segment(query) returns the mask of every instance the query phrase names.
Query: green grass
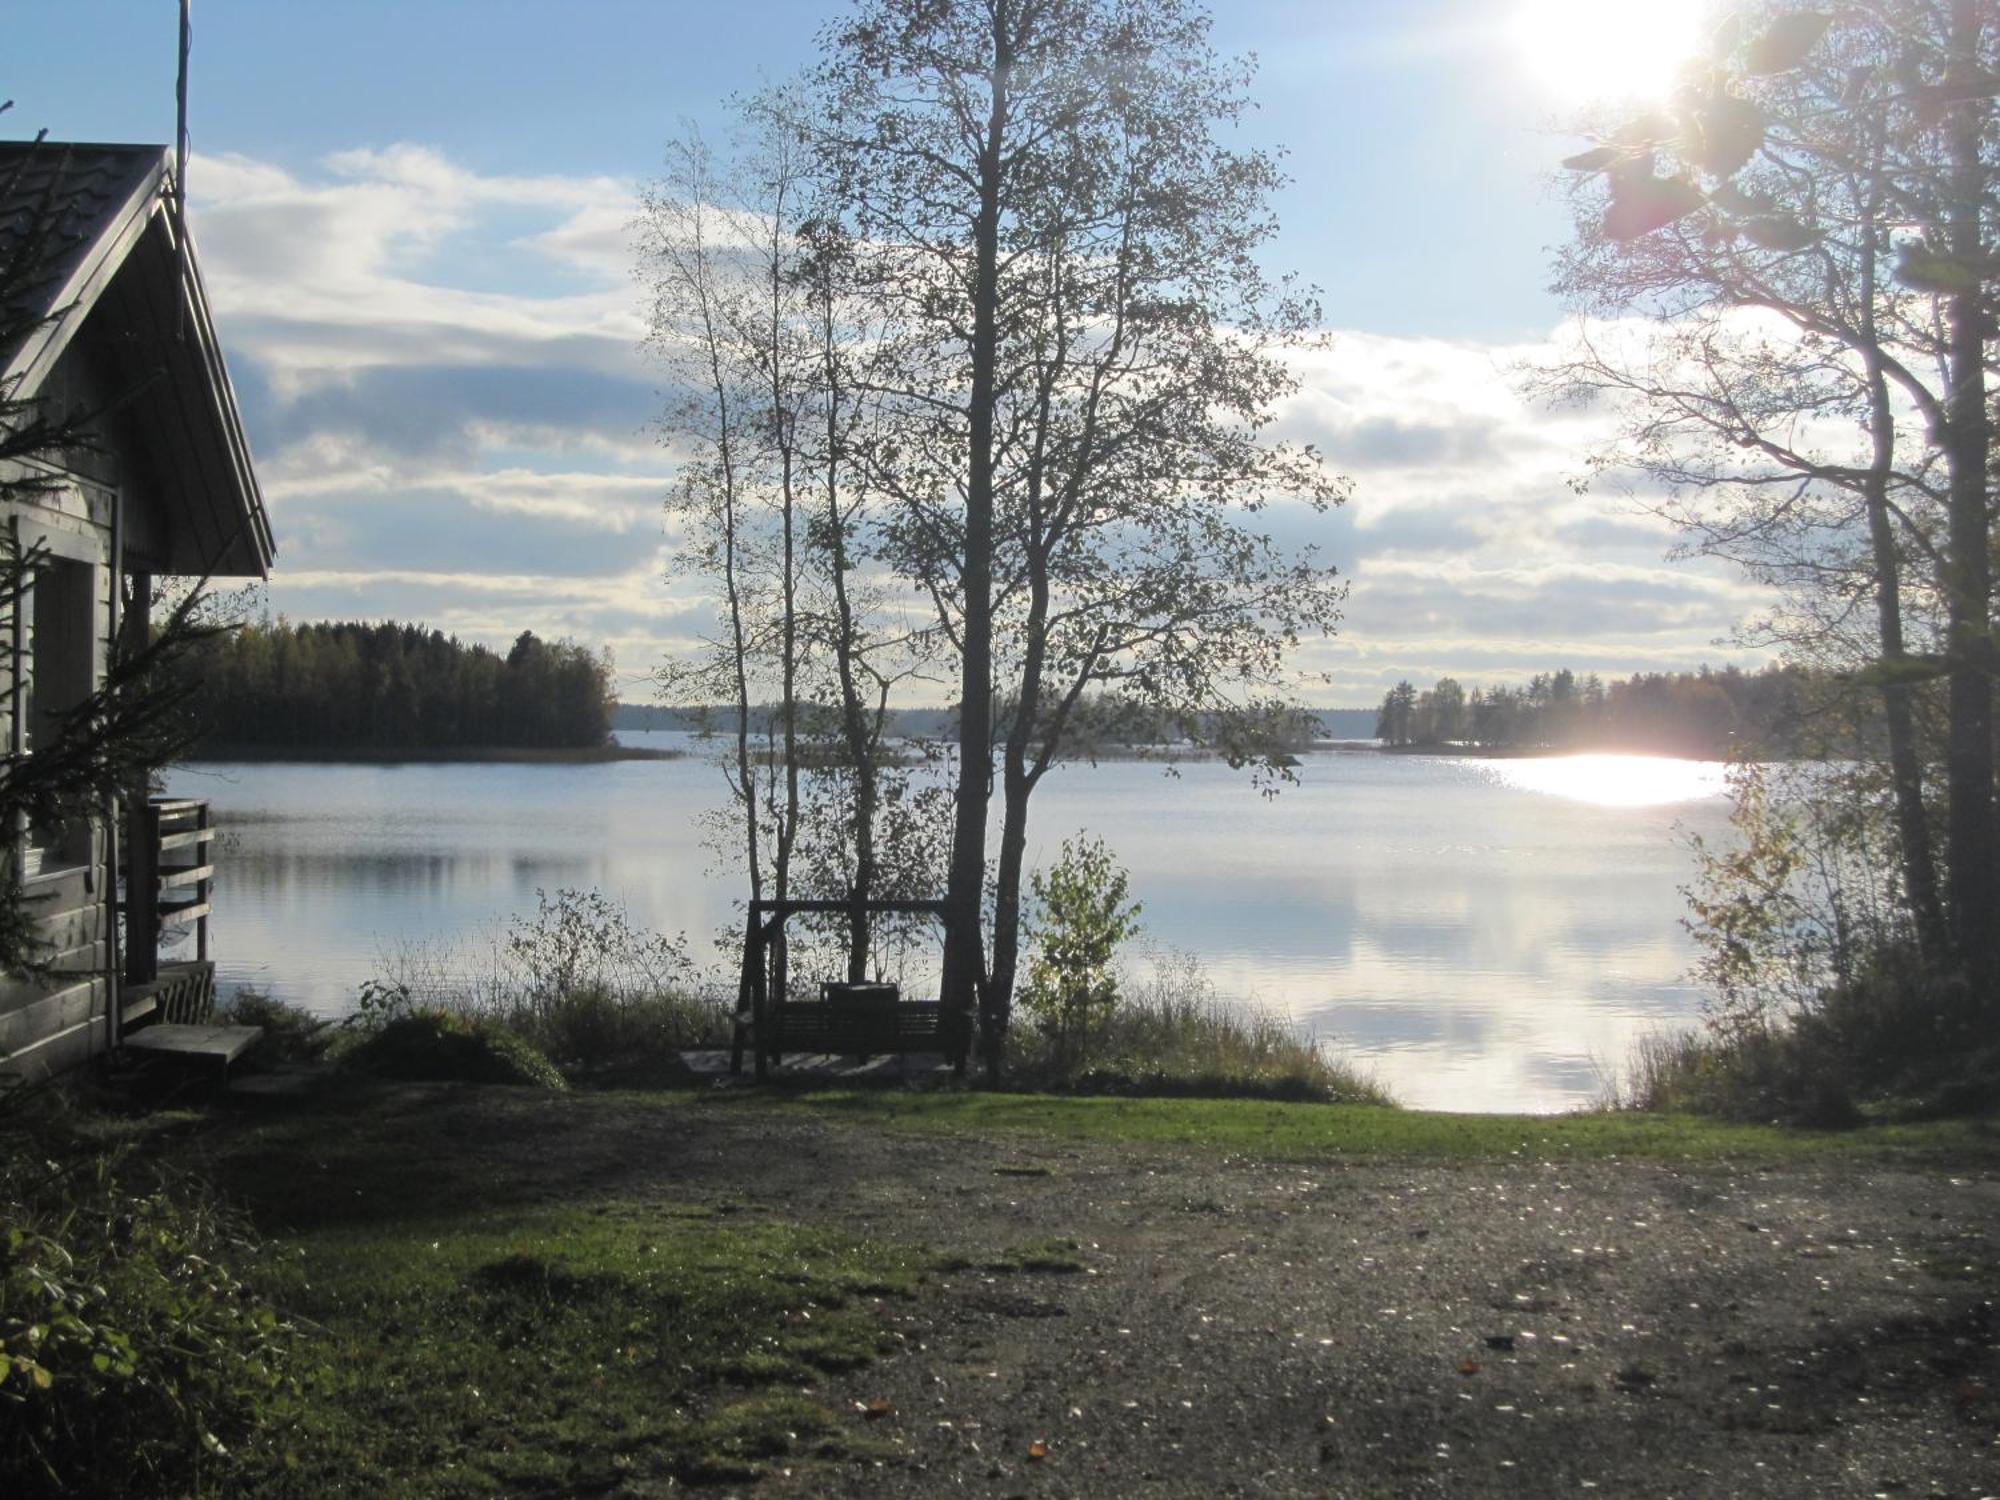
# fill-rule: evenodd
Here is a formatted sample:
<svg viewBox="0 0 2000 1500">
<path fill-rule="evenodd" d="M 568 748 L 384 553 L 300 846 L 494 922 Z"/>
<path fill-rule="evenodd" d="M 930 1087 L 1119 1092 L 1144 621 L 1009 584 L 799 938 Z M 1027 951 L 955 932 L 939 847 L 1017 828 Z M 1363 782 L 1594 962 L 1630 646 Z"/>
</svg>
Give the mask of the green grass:
<svg viewBox="0 0 2000 1500">
<path fill-rule="evenodd" d="M 555 1089 L 567 1087 L 565 1077 L 532 1042 L 506 1027 L 439 1008 L 424 1008 L 390 1018 L 338 1053 L 343 1066 L 387 1079 L 516 1084 Z"/>
<path fill-rule="evenodd" d="M 1290 1103 L 1255 1100 L 1068 1098 L 981 1092 L 889 1092 L 823 1091 L 801 1096 L 800 1105 L 840 1117 L 898 1128 L 984 1135 L 1021 1132 L 1068 1140 L 1141 1143 L 1288 1159 L 1370 1155 L 1471 1159 L 1807 1157 L 1913 1153 L 2000 1156 L 2000 1130 L 1975 1120 L 1873 1127 L 1848 1131 L 1815 1131 L 1728 1122 L 1693 1116 L 1616 1112 L 1555 1116 L 1448 1114 L 1359 1105 Z"/>
<path fill-rule="evenodd" d="M 885 1438 L 817 1393 L 827 1374 L 864 1367 L 891 1347 L 878 1304 L 909 1296 L 932 1267 L 922 1248 L 886 1246 L 650 1181 L 639 1187 L 584 1182 L 557 1166 L 529 1161 L 534 1140 L 587 1124 L 573 1111 L 618 1108 L 534 1090 L 403 1090 L 350 1082 L 310 1107 L 188 1143 L 291 1259 L 272 1293 L 300 1330 L 291 1365 L 299 1393 L 266 1415 L 261 1440 L 238 1453 L 230 1484 L 243 1493 L 313 1496 L 565 1494 L 749 1480 L 770 1467 L 882 1456 Z"/>
<path fill-rule="evenodd" d="M 898 1254 L 783 1222 L 747 1222 L 697 1205 L 598 1204 L 513 1218 L 326 1231 L 302 1237 L 298 1283 L 288 1300 L 308 1333 L 299 1354 L 300 1396 L 278 1438 L 243 1477 L 258 1493 L 455 1495 L 498 1491 L 587 1492 L 624 1482 L 746 1479 L 786 1455 L 843 1456 L 867 1440 L 809 1392 L 821 1373 L 869 1364 L 885 1347 L 870 1299 L 905 1295 L 916 1274 Z"/>
<path fill-rule="evenodd" d="M 1014 1246 L 986 1264 L 985 1269 L 998 1273 L 1026 1272 L 1064 1274 L 1082 1272 L 1087 1268 L 1078 1241 L 1067 1238 L 1054 1238 Z"/>
</svg>

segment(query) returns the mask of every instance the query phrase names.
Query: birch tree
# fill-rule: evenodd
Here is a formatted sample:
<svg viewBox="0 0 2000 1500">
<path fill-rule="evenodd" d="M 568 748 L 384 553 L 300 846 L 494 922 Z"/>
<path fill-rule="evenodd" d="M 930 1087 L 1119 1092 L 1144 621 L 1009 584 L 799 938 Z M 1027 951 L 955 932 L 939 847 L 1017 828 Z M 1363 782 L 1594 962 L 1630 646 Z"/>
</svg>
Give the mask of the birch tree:
<svg viewBox="0 0 2000 1500">
<path fill-rule="evenodd" d="M 884 623 L 883 590 L 868 574 L 869 493 L 848 455 L 868 405 L 848 371 L 867 322 L 841 281 L 842 237 L 813 216 L 815 186 L 806 169 L 795 94 L 780 90 L 744 102 L 735 149 L 718 154 L 693 134 L 672 148 L 668 173 L 647 197 L 641 237 L 642 264 L 653 285 L 652 343 L 673 383 L 662 427 L 683 461 L 671 508 L 683 532 L 677 570 L 709 591 L 722 626 L 697 653 L 675 659 L 661 672 L 665 692 L 687 703 L 728 704 L 736 739 L 729 781 L 752 900 L 806 894 L 851 900 L 845 968 L 850 979 L 865 978 L 871 949 L 863 904 L 875 893 L 887 724 L 893 693 L 921 664 L 922 634 Z M 840 825 L 818 829 L 808 891 L 799 882 L 798 855 L 811 819 Z M 774 943 L 772 986 L 784 993 L 791 949 Z M 814 779 L 841 783 L 843 797 L 813 794 L 805 784 Z M 837 875 L 825 853 L 836 846 L 848 853 Z"/>
<path fill-rule="evenodd" d="M 958 668 L 958 728 L 944 1000 L 958 1006 L 978 995 L 990 1062 L 1006 1029 L 1017 958 L 1021 868 L 1031 794 L 1060 754 L 1068 721 L 1093 684 L 1196 718 L 1283 688 L 1290 648 L 1333 627 L 1340 593 L 1329 567 L 1279 546 L 1255 524 L 1257 509 L 1282 497 L 1322 510 L 1341 494 L 1314 453 L 1265 440 L 1271 413 L 1294 386 L 1282 352 L 1308 340 L 1317 315 L 1310 298 L 1264 277 L 1258 257 L 1275 229 L 1267 202 L 1281 175 L 1268 154 L 1228 149 L 1219 137 L 1247 106 L 1248 68 L 1213 56 L 1205 11 L 1182 0 L 868 0 L 828 32 L 811 86 L 821 171 L 854 244 L 854 291 L 880 312 L 884 333 L 863 379 L 882 416 L 864 453 L 869 482 L 892 500 L 886 558 L 926 595 Z M 1004 797 L 989 964 L 981 922 L 996 745 Z M 1005 732 L 995 732 L 997 700 L 1010 705 Z"/>
</svg>

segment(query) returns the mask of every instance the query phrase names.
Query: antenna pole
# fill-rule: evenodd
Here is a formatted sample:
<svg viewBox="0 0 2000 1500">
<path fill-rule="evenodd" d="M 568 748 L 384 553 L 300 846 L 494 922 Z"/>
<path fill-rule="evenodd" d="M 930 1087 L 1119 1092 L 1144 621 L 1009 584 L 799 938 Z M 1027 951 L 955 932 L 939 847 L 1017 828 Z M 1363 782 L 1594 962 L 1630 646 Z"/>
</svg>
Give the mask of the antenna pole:
<svg viewBox="0 0 2000 1500">
<path fill-rule="evenodd" d="M 178 63 L 176 93 L 177 112 L 174 193 L 174 228 L 176 237 L 181 285 L 177 297 L 177 341 L 185 341 L 187 289 L 190 278 L 189 242 L 186 215 L 186 184 L 189 143 L 187 116 L 189 60 L 192 39 L 191 0 L 179 0 Z"/>
</svg>

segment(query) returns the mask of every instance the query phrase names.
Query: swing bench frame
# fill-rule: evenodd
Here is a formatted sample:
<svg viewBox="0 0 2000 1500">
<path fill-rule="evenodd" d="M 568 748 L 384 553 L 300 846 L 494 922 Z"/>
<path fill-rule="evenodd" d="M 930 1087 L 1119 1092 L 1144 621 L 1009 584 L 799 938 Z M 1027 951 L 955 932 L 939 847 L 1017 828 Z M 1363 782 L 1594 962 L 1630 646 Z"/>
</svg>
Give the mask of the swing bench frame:
<svg viewBox="0 0 2000 1500">
<path fill-rule="evenodd" d="M 964 1077 L 977 1017 L 976 1007 L 949 1008 L 940 1001 L 904 1001 L 897 995 L 886 1004 L 848 1005 L 837 1003 L 840 986 L 826 986 L 834 997 L 806 1002 L 771 993 L 770 948 L 791 916 L 803 914 L 934 916 L 949 932 L 954 919 L 952 904 L 941 900 L 758 899 L 748 903 L 738 1001 L 733 1025 L 730 1074 L 742 1074 L 746 1046 L 752 1054 L 755 1078 L 763 1082 L 786 1051 L 861 1055 L 936 1052 L 951 1060 L 955 1075 Z"/>
</svg>

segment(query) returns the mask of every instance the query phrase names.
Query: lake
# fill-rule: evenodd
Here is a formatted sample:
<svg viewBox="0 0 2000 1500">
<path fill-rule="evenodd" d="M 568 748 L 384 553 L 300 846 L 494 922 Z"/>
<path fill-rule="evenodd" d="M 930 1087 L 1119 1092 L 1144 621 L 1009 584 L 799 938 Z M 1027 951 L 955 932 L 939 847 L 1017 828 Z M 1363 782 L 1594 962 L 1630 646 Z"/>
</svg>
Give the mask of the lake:
<svg viewBox="0 0 2000 1500">
<path fill-rule="evenodd" d="M 1083 828 L 1105 839 L 1128 870 L 1151 940 L 1196 954 L 1224 996 L 1285 1014 L 1298 1028 L 1351 1054 L 1409 1104 L 1435 1108 L 1552 1111 L 1586 1105 L 1641 1032 L 1690 1022 L 1698 1010 L 1678 889 L 1693 871 L 1684 836 L 1727 828 L 1721 766 L 1629 756 L 1508 760 L 1329 752 L 1305 757 L 1296 783 L 1269 797 L 1221 764 L 1068 766 L 1053 772 L 1037 793 L 1029 862 L 1051 857 L 1065 836 Z M 512 915 L 534 913 L 537 889 L 598 887 L 654 930 L 685 933 L 704 959 L 742 891 L 703 843 L 702 817 L 726 798 L 719 769 L 700 757 L 587 765 L 207 763 L 177 769 L 169 790 L 212 799 L 221 830 L 211 942 L 224 992 L 248 985 L 328 1015 L 346 1013 L 360 985 L 406 949 L 466 953 L 484 949 Z M 685 735 L 625 734 L 627 742 L 682 746 Z"/>
</svg>

